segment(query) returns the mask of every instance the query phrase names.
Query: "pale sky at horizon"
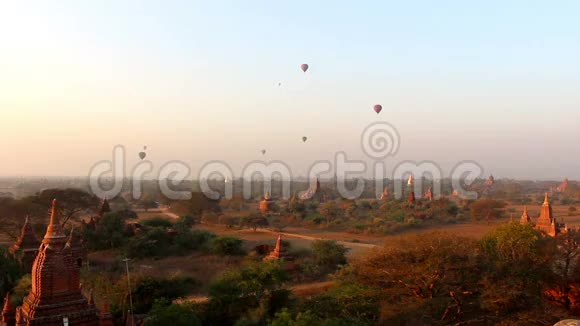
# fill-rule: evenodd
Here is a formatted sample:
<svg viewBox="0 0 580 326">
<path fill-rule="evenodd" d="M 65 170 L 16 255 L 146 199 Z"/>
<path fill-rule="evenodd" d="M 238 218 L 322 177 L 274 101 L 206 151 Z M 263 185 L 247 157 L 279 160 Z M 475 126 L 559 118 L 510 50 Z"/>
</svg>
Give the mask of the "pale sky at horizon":
<svg viewBox="0 0 580 326">
<path fill-rule="evenodd" d="M 195 170 L 210 160 L 224 160 L 237 171 L 252 160 L 281 160 L 291 166 L 295 175 L 304 175 L 313 161 L 333 158 L 335 152 L 344 151 L 350 159 L 367 159 L 360 147 L 360 134 L 368 124 L 384 120 L 395 126 L 401 135 L 400 150 L 388 166 L 404 160 L 435 161 L 446 170 L 462 160 L 473 160 L 498 177 L 537 179 L 580 179 L 580 26 L 578 1 L 488 1 L 476 3 L 464 1 L 164 1 L 106 1 L 94 2 L 67 1 L 53 2 L 2 2 L 0 6 L 0 176 L 85 176 L 96 162 L 110 159 L 113 146 L 123 144 L 130 154 L 128 170 L 139 161 L 137 153 L 147 144 L 149 158 L 157 167 L 172 159 L 187 162 Z M 298 67 L 303 62 L 311 66 L 305 77 Z M 377 116 L 371 108 L 379 102 L 384 110 Z M 303 135 L 310 137 L 307 143 L 300 142 Z"/>
</svg>

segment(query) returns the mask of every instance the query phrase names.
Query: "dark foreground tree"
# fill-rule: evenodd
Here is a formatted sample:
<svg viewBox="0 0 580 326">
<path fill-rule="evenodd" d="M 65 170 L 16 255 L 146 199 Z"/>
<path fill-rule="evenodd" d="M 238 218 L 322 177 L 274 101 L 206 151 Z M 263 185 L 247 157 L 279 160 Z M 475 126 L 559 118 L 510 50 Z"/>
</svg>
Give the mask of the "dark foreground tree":
<svg viewBox="0 0 580 326">
<path fill-rule="evenodd" d="M 210 286 L 210 299 L 207 317 L 203 324 L 222 325 L 231 325 L 239 318 L 255 324 L 263 324 L 266 319 L 274 316 L 275 312 L 281 309 L 288 303 L 289 291 L 284 288 L 284 283 L 287 279 L 286 273 L 277 261 L 255 263 L 245 266 L 240 269 L 228 271 Z"/>
</svg>

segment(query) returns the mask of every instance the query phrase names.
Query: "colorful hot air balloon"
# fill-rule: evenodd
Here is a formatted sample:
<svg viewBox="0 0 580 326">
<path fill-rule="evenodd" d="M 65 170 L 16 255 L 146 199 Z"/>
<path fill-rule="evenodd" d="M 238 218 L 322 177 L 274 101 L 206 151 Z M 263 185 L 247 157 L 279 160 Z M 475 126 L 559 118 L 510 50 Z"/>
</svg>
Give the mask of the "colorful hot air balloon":
<svg viewBox="0 0 580 326">
<path fill-rule="evenodd" d="M 378 115 L 381 112 L 382 108 L 383 107 L 379 104 L 376 104 L 373 109 L 374 109 L 374 110 Z"/>
<path fill-rule="evenodd" d="M 307 137 L 305 136 L 303 136 L 302 139 L 303 142 L 306 142 L 307 141 Z"/>
<path fill-rule="evenodd" d="M 146 157 L 146 153 L 144 152 L 139 152 L 139 154 L 138 154 L 141 160 L 142 160 Z"/>
<path fill-rule="evenodd" d="M 305 64 L 301 64 L 300 67 L 300 68 L 305 74 L 307 70 L 308 70 L 309 66 L 309 65 L 304 63 Z"/>
<path fill-rule="evenodd" d="M 263 156 L 266 152 L 266 150 L 264 149 L 262 150 L 261 151 L 261 152 Z"/>
</svg>

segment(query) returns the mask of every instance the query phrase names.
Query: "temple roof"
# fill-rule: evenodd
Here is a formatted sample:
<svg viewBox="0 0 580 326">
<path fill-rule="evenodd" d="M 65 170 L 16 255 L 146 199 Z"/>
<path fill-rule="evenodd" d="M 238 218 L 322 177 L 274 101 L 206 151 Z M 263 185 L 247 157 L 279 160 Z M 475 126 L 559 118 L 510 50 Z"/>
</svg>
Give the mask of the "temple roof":
<svg viewBox="0 0 580 326">
<path fill-rule="evenodd" d="M 407 202 L 412 203 L 416 202 L 415 201 L 415 195 L 413 191 L 411 191 L 411 193 L 410 191 L 407 199 Z"/>
<path fill-rule="evenodd" d="M 21 233 L 11 249 L 12 251 L 20 249 L 38 249 L 40 242 L 34 233 L 32 226 L 29 221 L 29 217 L 27 216 L 24 224 L 21 230 Z"/>
<path fill-rule="evenodd" d="M 486 181 L 486 186 L 493 186 L 495 182 L 494 176 L 492 175 L 490 175 Z"/>
<path fill-rule="evenodd" d="M 281 235 L 280 233 L 279 235 L 276 242 L 275 248 L 270 252 L 268 256 L 265 257 L 265 260 L 275 260 L 283 258 L 287 257 L 286 256 L 286 251 L 283 245 Z"/>
<path fill-rule="evenodd" d="M 98 212 L 98 216 L 101 217 L 105 214 L 111 212 L 110 206 L 108 201 L 106 197 L 105 197 L 102 202 Z"/>
<path fill-rule="evenodd" d="M 528 213 L 527 205 L 526 207 L 525 205 L 520 221 L 520 223 L 523 224 L 531 223 L 531 219 Z"/>
<path fill-rule="evenodd" d="M 535 227 L 543 232 L 548 234 L 554 236 L 559 232 L 559 228 L 553 215 L 552 207 L 549 201 L 548 193 L 546 192 L 544 202 L 540 210 L 540 215 L 537 220 Z"/>
<path fill-rule="evenodd" d="M 429 187 L 429 188 L 425 194 L 425 196 L 424 197 L 429 200 L 432 200 L 433 198 L 433 194 L 432 187 Z"/>
<path fill-rule="evenodd" d="M 15 308 L 11 302 L 10 293 L 7 293 L 5 298 L 2 312 L 2 315 L 9 313 L 11 313 L 15 311 Z"/>
<path fill-rule="evenodd" d="M 49 224 L 42 244 L 32 266 L 31 278 L 32 282 L 30 291 L 24 299 L 21 308 L 17 311 L 17 316 L 26 325 L 35 325 L 54 324 L 46 322 L 64 316 L 69 316 L 70 325 L 98 325 L 99 314 L 96 308 L 88 303 L 80 291 L 80 269 L 75 263 L 63 228 L 59 220 L 58 203 L 53 199 L 52 204 Z M 72 240 L 74 236 L 74 231 L 68 238 Z"/>
<path fill-rule="evenodd" d="M 389 196 L 389 191 L 388 187 L 384 187 L 383 191 L 380 198 L 382 200 L 387 199 Z"/>
</svg>

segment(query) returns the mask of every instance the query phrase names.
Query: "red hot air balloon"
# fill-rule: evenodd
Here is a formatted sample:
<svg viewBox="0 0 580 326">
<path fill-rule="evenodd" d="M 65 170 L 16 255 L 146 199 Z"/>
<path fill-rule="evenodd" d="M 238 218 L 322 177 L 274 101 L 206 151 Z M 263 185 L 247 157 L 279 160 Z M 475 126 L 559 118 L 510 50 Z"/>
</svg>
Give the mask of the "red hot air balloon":
<svg viewBox="0 0 580 326">
<path fill-rule="evenodd" d="M 308 70 L 309 66 L 308 64 L 307 64 L 302 64 L 301 63 L 300 68 L 305 74 L 307 70 Z"/>
<path fill-rule="evenodd" d="M 374 110 L 378 115 L 381 112 L 382 108 L 383 107 L 379 104 L 376 104 L 373 109 L 374 109 Z"/>
</svg>

